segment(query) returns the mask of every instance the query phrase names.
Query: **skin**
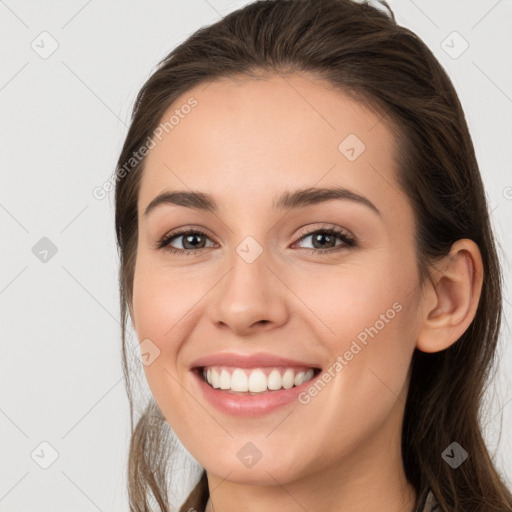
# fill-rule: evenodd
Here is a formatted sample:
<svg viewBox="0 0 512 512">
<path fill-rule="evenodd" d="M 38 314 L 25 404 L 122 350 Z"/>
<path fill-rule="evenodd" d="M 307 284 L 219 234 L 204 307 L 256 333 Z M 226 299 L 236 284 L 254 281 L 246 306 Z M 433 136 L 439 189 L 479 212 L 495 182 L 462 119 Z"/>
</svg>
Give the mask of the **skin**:
<svg viewBox="0 0 512 512">
<path fill-rule="evenodd" d="M 481 288 L 482 264 L 478 248 L 471 240 L 458 240 L 445 260 L 437 263 L 430 280 L 420 284 L 415 254 L 413 209 L 397 183 L 393 135 L 382 116 L 305 74 L 291 74 L 259 80 L 227 80 L 196 86 L 175 101 L 164 119 L 193 95 L 199 104 L 147 154 L 138 201 L 139 231 L 131 315 L 139 341 L 150 339 L 161 353 L 144 371 L 155 401 L 181 442 L 207 472 L 211 497 L 207 511 L 228 512 L 239 510 L 241 502 L 245 511 L 411 511 L 416 494 L 406 480 L 401 460 L 400 435 L 413 349 L 431 352 L 445 349 L 459 338 L 474 317 Z M 248 354 L 262 351 L 306 361 L 325 370 L 349 349 L 353 340 L 397 302 L 402 308 L 306 406 L 296 402 L 257 418 L 243 418 L 221 413 L 202 397 L 188 367 L 195 358 L 224 351 Z M 271 202 L 287 189 L 342 186 L 369 199 L 381 213 L 353 201 L 336 199 L 289 211 L 274 211 Z M 216 213 L 165 203 L 144 216 L 145 207 L 162 191 L 191 189 L 212 194 L 220 206 Z M 206 247 L 186 256 L 155 248 L 157 241 L 172 230 L 190 226 L 208 231 L 208 239 L 198 238 Z M 299 234 L 299 228 L 307 228 L 310 235 L 323 227 L 342 227 L 356 239 L 356 246 L 333 250 L 345 244 L 335 236 L 324 254 L 310 254 L 314 237 Z M 366 149 L 352 162 L 337 147 L 350 134 L 356 134 Z M 254 238 L 264 252 L 249 264 L 235 250 L 248 235 Z M 260 460 L 250 468 L 241 463 L 236 453 L 249 441 L 263 454 Z M 173 248 L 184 249 L 185 237 L 174 238 Z"/>
</svg>

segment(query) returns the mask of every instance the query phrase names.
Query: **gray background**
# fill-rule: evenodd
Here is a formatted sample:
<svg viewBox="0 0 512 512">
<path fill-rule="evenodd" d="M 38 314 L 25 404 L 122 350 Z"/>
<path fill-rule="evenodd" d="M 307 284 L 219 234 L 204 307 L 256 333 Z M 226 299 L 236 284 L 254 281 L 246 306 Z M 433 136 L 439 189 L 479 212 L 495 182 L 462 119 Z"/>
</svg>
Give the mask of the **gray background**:
<svg viewBox="0 0 512 512">
<path fill-rule="evenodd" d="M 0 398 L 0 511 L 126 511 L 125 473 L 129 434 L 128 409 L 121 373 L 116 249 L 114 239 L 113 194 L 100 201 L 91 192 L 110 178 L 126 132 L 134 96 L 162 57 L 194 31 L 247 3 L 216 0 L 170 1 L 46 1 L 0 0 L 0 35 L 3 54 L 0 69 L 1 146 L 0 233 L 2 242 L 0 282 L 1 347 Z M 510 281 L 512 194 L 512 58 L 512 2 L 508 0 L 388 0 L 399 22 L 413 30 L 426 42 L 452 77 L 466 112 L 488 196 L 506 280 Z M 507 483 L 512 483 L 512 348 L 510 341 L 511 294 L 507 288 L 497 379 L 487 395 L 486 438 Z M 180 468 L 185 479 L 192 460 L 185 458 Z M 188 491 L 186 482 L 177 489 L 184 496 Z"/>
</svg>

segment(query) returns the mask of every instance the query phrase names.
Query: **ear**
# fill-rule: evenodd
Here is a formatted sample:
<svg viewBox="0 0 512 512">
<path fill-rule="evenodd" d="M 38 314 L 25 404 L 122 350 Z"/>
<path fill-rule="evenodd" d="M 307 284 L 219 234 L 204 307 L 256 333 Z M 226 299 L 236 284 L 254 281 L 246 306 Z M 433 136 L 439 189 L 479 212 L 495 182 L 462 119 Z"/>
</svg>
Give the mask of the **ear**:
<svg viewBox="0 0 512 512">
<path fill-rule="evenodd" d="M 457 341 L 471 324 L 477 309 L 481 293 L 483 278 L 483 265 L 480 251 L 476 243 L 468 239 L 461 239 L 453 244 L 448 255 L 441 260 L 432 265 L 431 278 L 424 287 L 422 319 L 416 345 L 419 350 L 430 353 L 444 350 Z"/>
</svg>

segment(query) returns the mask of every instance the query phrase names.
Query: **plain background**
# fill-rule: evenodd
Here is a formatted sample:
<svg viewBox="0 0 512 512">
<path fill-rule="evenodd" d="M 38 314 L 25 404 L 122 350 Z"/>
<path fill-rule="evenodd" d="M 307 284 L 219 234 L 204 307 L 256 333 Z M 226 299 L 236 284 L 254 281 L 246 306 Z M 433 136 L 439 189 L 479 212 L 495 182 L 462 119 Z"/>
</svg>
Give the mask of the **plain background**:
<svg viewBox="0 0 512 512">
<path fill-rule="evenodd" d="M 117 281 L 117 255 L 114 237 L 113 194 L 100 201 L 91 192 L 110 178 L 125 135 L 135 95 L 163 56 L 201 26 L 207 25 L 248 2 L 217 0 L 159 1 L 48 1 L 0 0 L 0 40 L 3 51 L 0 78 L 2 185 L 0 192 L 1 251 L 0 292 L 1 335 L 0 410 L 0 511 L 128 511 L 125 476 L 129 434 L 128 409 L 120 365 L 120 335 Z M 512 196 L 512 59 L 512 2 L 508 0 L 389 0 L 399 23 L 415 31 L 433 51 L 451 77 L 465 109 L 490 204 L 506 282 L 510 280 Z M 510 341 L 511 295 L 507 287 L 497 380 L 487 397 L 486 439 L 509 486 L 512 481 L 512 347 Z M 189 489 L 184 485 L 177 490 L 185 495 Z M 59 44 L 50 56 L 43 54 Z M 40 466 L 53 462 L 46 470 Z"/>
</svg>

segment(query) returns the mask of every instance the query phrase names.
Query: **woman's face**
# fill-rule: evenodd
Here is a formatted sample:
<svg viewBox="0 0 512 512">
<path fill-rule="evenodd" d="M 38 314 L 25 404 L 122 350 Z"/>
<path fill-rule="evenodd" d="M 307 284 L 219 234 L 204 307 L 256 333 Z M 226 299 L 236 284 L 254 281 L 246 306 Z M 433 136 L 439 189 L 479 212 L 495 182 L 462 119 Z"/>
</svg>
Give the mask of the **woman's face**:
<svg viewBox="0 0 512 512">
<path fill-rule="evenodd" d="M 181 96 L 166 113 L 162 123 L 175 116 L 165 129 L 160 129 L 145 162 L 138 203 L 139 232 L 133 294 L 133 323 L 144 355 L 146 377 L 157 404 L 181 442 L 208 472 L 236 482 L 282 484 L 323 471 L 364 471 L 380 460 L 399 459 L 400 431 L 408 381 L 408 371 L 418 332 L 421 298 L 415 257 L 413 212 L 397 182 L 392 136 L 381 116 L 306 75 L 297 74 L 263 80 L 225 81 L 199 85 Z M 145 213 L 157 195 L 179 191 L 184 194 L 158 201 Z M 311 193 L 315 189 L 335 189 L 339 194 Z M 206 202 L 186 196 L 195 193 L 209 196 Z M 215 387 L 202 381 L 203 367 Z M 167 246 L 158 247 L 159 241 L 167 236 Z M 191 233 L 171 237 L 178 230 Z"/>
</svg>

